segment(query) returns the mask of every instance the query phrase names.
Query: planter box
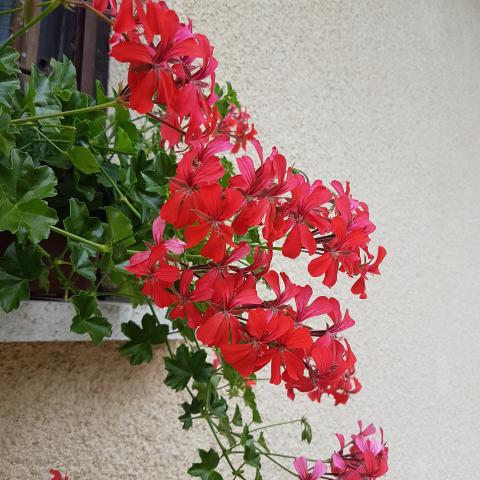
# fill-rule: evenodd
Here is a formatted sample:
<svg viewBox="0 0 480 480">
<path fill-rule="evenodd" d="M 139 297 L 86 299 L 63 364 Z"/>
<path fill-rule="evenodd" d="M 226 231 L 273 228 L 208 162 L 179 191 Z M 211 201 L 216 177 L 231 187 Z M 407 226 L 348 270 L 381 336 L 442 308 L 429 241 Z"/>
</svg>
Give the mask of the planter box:
<svg viewBox="0 0 480 480">
<path fill-rule="evenodd" d="M 0 310 L 0 342 L 62 341 L 90 341 L 89 336 L 70 333 L 70 326 L 74 313 L 73 305 L 61 300 L 31 300 L 22 303 L 20 308 L 7 314 Z M 141 322 L 142 316 L 150 311 L 147 305 L 134 308 L 128 303 L 111 301 L 99 301 L 98 306 L 102 313 L 112 324 L 112 337 L 104 340 L 126 340 L 120 329 L 120 324 L 131 320 L 137 323 Z M 170 323 L 164 318 L 163 310 L 158 310 L 158 315 L 162 323 Z M 172 339 L 177 337 L 171 335 Z"/>
</svg>

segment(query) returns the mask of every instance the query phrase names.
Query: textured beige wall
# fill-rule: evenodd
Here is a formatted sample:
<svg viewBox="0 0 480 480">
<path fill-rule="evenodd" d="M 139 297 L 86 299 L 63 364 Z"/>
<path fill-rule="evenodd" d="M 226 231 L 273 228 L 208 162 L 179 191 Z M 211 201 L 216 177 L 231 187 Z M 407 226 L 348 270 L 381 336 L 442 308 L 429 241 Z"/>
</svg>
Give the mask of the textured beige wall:
<svg viewBox="0 0 480 480">
<path fill-rule="evenodd" d="M 341 285 L 333 291 L 348 305 L 359 324 L 349 337 L 359 358 L 359 373 L 365 389 L 346 407 L 312 404 L 304 399 L 290 403 L 279 388 L 259 386 L 260 405 L 271 421 L 307 414 L 316 428 L 316 444 L 302 451 L 297 428 L 284 428 L 269 435 L 276 448 L 316 454 L 336 445 L 332 433 L 339 429 L 348 433 L 358 418 L 377 421 L 385 427 L 391 448 L 391 479 L 477 478 L 475 461 L 480 420 L 478 413 L 479 381 L 480 302 L 478 273 L 480 234 L 478 208 L 480 200 L 480 4 L 477 0 L 393 1 L 187 1 L 175 2 L 214 43 L 220 64 L 218 77 L 231 80 L 254 117 L 265 146 L 274 144 L 312 177 L 351 179 L 356 196 L 367 199 L 379 228 L 377 236 L 389 251 L 381 278 L 370 281 L 368 301 L 354 300 Z M 184 470 L 196 445 L 207 445 L 211 438 L 202 430 L 185 434 L 177 421 L 177 398 L 162 385 L 163 372 L 159 355 L 153 364 L 131 370 L 110 345 L 97 349 L 87 344 L 0 345 L 0 478 L 39 479 L 50 464 L 64 465 L 79 479 L 185 479 Z M 283 265 L 298 282 L 307 282 L 294 262 Z M 284 478 L 268 469 L 265 479 Z"/>
</svg>

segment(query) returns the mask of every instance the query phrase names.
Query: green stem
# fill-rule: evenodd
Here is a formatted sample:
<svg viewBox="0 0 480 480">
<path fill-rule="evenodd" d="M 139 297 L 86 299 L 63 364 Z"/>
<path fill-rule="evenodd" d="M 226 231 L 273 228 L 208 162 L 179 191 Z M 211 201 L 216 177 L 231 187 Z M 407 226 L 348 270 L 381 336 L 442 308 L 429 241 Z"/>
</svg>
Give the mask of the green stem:
<svg viewBox="0 0 480 480">
<path fill-rule="evenodd" d="M 136 152 L 132 150 L 131 151 L 127 151 L 110 147 L 96 144 L 92 143 L 89 144 L 93 147 L 93 148 L 115 153 L 120 154 L 128 155 L 132 155 L 136 154 Z"/>
<path fill-rule="evenodd" d="M 277 423 L 272 424 L 250 430 L 250 434 L 251 433 L 262 430 L 279 426 L 282 426 L 290 424 L 298 423 L 302 421 L 301 417 L 300 419 L 296 419 L 294 420 Z"/>
<path fill-rule="evenodd" d="M 250 246 L 257 246 L 263 249 L 270 249 L 280 251 L 282 250 L 282 247 L 273 246 L 269 247 L 267 245 L 255 243 L 251 243 Z"/>
<path fill-rule="evenodd" d="M 11 123 L 17 125 L 29 122 L 42 120 L 51 118 L 68 116 L 87 113 L 106 109 L 114 106 L 118 103 L 117 99 L 108 102 L 103 104 L 67 111 L 58 112 L 54 112 L 49 114 L 41 115 L 30 117 L 26 117 L 12 120 Z"/>
<path fill-rule="evenodd" d="M 268 453 L 263 451 L 258 447 L 257 447 L 260 454 L 262 454 L 268 458 L 271 462 L 275 464 L 282 469 L 297 478 L 298 478 L 298 475 L 290 469 L 286 467 L 275 459 L 272 455 Z"/>
<path fill-rule="evenodd" d="M 33 26 L 42 20 L 49 15 L 52 11 L 56 9 L 60 4 L 57 0 L 52 0 L 51 2 L 47 2 L 48 7 L 46 8 L 30 21 L 21 28 L 15 32 L 0 46 L 0 50 L 9 45 L 26 32 Z"/>
<path fill-rule="evenodd" d="M 124 194 L 120 189 L 114 180 L 102 166 L 100 168 L 103 175 L 108 179 L 112 186 L 119 196 L 121 201 L 123 201 L 136 217 L 141 221 L 142 217 L 139 211 L 135 208 Z"/>
<path fill-rule="evenodd" d="M 228 451 L 223 445 L 215 430 L 213 423 L 209 417 L 206 417 L 207 422 L 218 445 L 221 450 L 223 455 L 229 466 L 233 474 L 234 472 L 234 475 L 237 471 L 234 466 L 229 457 L 228 452 L 227 454 Z M 240 474 L 238 474 L 239 477 L 245 480 L 244 476 Z"/>
<path fill-rule="evenodd" d="M 55 149 L 60 153 L 64 155 L 68 154 L 67 153 L 59 147 L 42 132 L 37 128 L 35 127 L 33 127 L 36 132 L 41 136 L 43 137 L 46 142 L 47 142 Z"/>
<path fill-rule="evenodd" d="M 57 125 L 43 125 L 43 127 L 54 130 L 57 129 L 65 129 L 73 131 L 76 131 L 76 127 L 68 125 L 63 125 L 59 124 Z M 26 126 L 30 126 L 28 122 L 24 124 L 21 125 Z M 38 125 L 36 123 L 32 122 L 31 123 L 32 126 Z"/>
<path fill-rule="evenodd" d="M 18 13 L 23 11 L 24 9 L 23 5 L 22 7 L 18 7 L 10 9 L 0 11 L 0 16 L 5 15 Z M 44 2 L 41 2 L 36 5 L 37 7 L 41 7 L 49 5 L 51 2 L 52 1 L 48 1 Z"/>
<path fill-rule="evenodd" d="M 103 253 L 110 251 L 110 245 L 96 243 L 79 236 L 72 233 L 59 228 L 55 226 L 50 226 L 51 230 L 73 240 L 84 244 L 90 246 L 96 250 Z"/>
</svg>

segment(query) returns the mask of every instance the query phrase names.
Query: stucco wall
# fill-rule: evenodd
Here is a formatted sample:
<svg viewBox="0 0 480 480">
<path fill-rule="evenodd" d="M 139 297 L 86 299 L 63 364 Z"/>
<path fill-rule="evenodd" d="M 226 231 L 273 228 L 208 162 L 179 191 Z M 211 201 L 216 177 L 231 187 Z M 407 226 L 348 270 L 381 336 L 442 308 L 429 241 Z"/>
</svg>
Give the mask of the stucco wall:
<svg viewBox="0 0 480 480">
<path fill-rule="evenodd" d="M 477 0 L 385 1 L 187 1 L 174 2 L 215 45 L 220 65 L 217 78 L 231 80 L 251 112 L 265 147 L 274 145 L 313 178 L 351 180 L 355 195 L 367 200 L 379 228 L 376 236 L 389 250 L 381 278 L 370 281 L 368 301 L 355 300 L 342 285 L 332 291 L 349 306 L 358 325 L 349 338 L 359 358 L 359 373 L 365 389 L 346 407 L 312 404 L 306 400 L 288 401 L 280 389 L 261 384 L 257 390 L 267 422 L 307 414 L 316 429 L 316 440 L 310 448 L 300 445 L 298 428 L 284 428 L 269 435 L 272 444 L 295 452 L 322 453 L 335 446 L 334 431 L 350 431 L 357 419 L 374 420 L 385 427 L 391 448 L 391 479 L 476 478 L 476 442 L 480 430 L 479 399 L 480 284 L 478 275 L 480 234 L 478 207 L 480 199 L 480 4 Z M 5 478 L 41 479 L 50 465 L 66 466 L 76 479 L 186 479 L 184 471 L 195 447 L 211 440 L 202 429 L 187 434 L 180 429 L 176 397 L 162 385 L 163 372 L 160 354 L 153 364 L 132 370 L 115 352 L 113 344 L 96 349 L 88 344 L 16 344 L 0 346 L 0 469 Z M 283 265 L 298 282 L 304 282 L 296 261 Z M 283 478 L 282 473 L 266 470 L 265 479 Z M 112 66 L 114 83 L 121 78 L 120 70 Z"/>
</svg>

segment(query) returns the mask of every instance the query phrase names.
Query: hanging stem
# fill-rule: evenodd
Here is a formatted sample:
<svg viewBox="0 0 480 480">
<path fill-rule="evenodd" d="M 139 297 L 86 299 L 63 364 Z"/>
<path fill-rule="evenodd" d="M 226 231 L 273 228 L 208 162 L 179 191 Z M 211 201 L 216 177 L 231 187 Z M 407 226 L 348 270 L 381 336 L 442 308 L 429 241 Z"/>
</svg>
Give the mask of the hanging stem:
<svg viewBox="0 0 480 480">
<path fill-rule="evenodd" d="M 60 4 L 57 0 L 52 0 L 51 2 L 47 2 L 44 4 L 49 6 L 43 10 L 35 17 L 31 21 L 27 23 L 21 28 L 15 32 L 0 46 L 0 50 L 14 42 L 15 40 L 26 32 L 33 26 L 42 20 L 49 15 L 52 11 L 56 9 Z"/>
<path fill-rule="evenodd" d="M 281 426 L 291 424 L 298 423 L 302 421 L 302 418 L 298 419 L 293 420 L 277 423 L 271 424 L 261 427 L 260 427 L 250 430 L 250 433 L 270 428 Z"/>
<path fill-rule="evenodd" d="M 105 15 L 101 12 L 95 9 L 92 5 L 87 2 L 83 1 L 76 1 L 78 2 L 73 2 L 76 6 L 82 7 L 91 12 L 101 19 L 101 20 L 110 25 L 113 25 L 113 20 Z"/>
<path fill-rule="evenodd" d="M 261 450 L 257 447 L 260 453 L 268 458 L 271 462 L 275 464 L 282 469 L 297 478 L 299 478 L 298 477 L 297 473 L 296 473 L 279 462 L 269 454 L 268 453 Z"/>
<path fill-rule="evenodd" d="M 52 118 L 69 116 L 74 115 L 87 113 L 97 111 L 104 110 L 108 108 L 113 107 L 118 103 L 118 99 L 102 104 L 69 111 L 55 112 L 49 114 L 41 115 L 30 117 L 26 117 L 12 120 L 10 124 L 16 125 L 20 125 L 29 122 L 42 120 Z"/>
<path fill-rule="evenodd" d="M 140 213 L 131 203 L 125 195 L 120 189 L 114 180 L 102 166 L 101 165 L 100 169 L 103 175 L 108 179 L 112 186 L 119 196 L 121 201 L 125 203 L 135 216 L 140 220 L 142 219 L 142 215 Z"/>
<path fill-rule="evenodd" d="M 79 236 L 72 233 L 59 228 L 55 226 L 50 226 L 51 230 L 73 240 L 82 243 L 91 247 L 100 252 L 105 253 L 111 250 L 109 245 L 96 243 Z"/>
</svg>

